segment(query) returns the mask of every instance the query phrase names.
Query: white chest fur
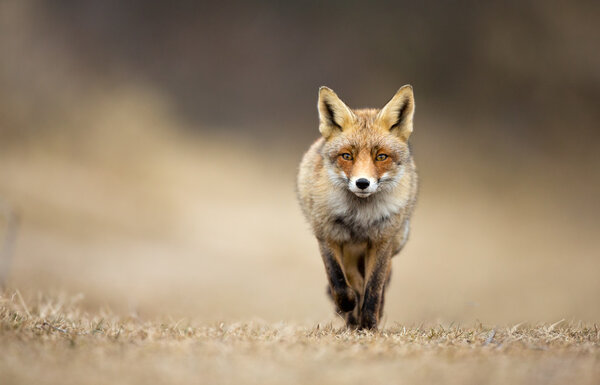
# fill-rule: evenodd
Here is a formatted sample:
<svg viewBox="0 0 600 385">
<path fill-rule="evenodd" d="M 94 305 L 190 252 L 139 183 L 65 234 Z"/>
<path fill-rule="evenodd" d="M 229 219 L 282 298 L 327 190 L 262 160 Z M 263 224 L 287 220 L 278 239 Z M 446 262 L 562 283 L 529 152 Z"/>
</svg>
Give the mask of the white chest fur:
<svg viewBox="0 0 600 385">
<path fill-rule="evenodd" d="M 389 219 L 400 212 L 406 204 L 404 200 L 390 193 L 384 193 L 376 194 L 367 198 L 359 198 L 352 195 L 347 191 L 341 190 L 331 195 L 328 203 L 330 215 L 330 221 L 335 224 L 336 232 L 336 238 L 347 241 L 351 238 L 362 237 L 369 238 L 384 229 L 381 228 L 392 222 Z"/>
</svg>

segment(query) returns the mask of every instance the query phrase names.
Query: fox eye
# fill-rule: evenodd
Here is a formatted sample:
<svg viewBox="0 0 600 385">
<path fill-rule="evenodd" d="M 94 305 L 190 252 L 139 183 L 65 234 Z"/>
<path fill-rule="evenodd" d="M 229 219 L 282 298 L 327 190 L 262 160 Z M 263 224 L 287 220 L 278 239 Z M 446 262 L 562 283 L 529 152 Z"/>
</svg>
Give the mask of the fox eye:
<svg viewBox="0 0 600 385">
<path fill-rule="evenodd" d="M 376 160 L 378 161 L 382 161 L 388 158 L 388 155 L 384 154 L 379 154 L 378 156 L 377 154 Z"/>
<path fill-rule="evenodd" d="M 342 153 L 341 156 L 344 160 L 348 160 L 348 161 L 353 159 L 352 155 L 348 153 Z"/>
</svg>

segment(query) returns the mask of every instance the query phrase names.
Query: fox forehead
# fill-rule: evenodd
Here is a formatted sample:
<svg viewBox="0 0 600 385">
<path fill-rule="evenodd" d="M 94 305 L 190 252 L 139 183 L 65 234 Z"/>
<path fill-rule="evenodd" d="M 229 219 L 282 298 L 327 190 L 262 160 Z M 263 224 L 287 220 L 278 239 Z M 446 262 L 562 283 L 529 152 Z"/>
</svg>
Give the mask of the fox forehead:
<svg viewBox="0 0 600 385">
<path fill-rule="evenodd" d="M 394 137 L 388 138 L 380 138 L 378 137 L 365 140 L 362 138 L 350 137 L 348 138 L 338 138 L 338 140 L 333 140 L 327 147 L 327 151 L 330 156 L 336 156 L 346 152 L 351 154 L 356 157 L 359 155 L 364 155 L 368 154 L 374 156 L 378 153 L 384 153 L 388 155 L 395 155 L 403 152 L 406 147 L 403 143 L 396 141 Z"/>
<path fill-rule="evenodd" d="M 389 155 L 394 155 L 402 157 L 408 148 L 407 144 L 402 141 L 391 133 L 369 127 L 361 127 L 363 128 L 346 129 L 338 134 L 328 139 L 324 145 L 326 154 L 331 158 L 335 157 L 345 152 L 351 153 L 354 156 L 360 153 L 368 153 L 373 156 L 379 152 L 383 152 Z"/>
<path fill-rule="evenodd" d="M 407 143 L 398 138 L 398 136 L 390 132 L 390 128 L 381 124 L 377 118 L 380 109 L 356 109 L 352 110 L 356 119 L 344 126 L 342 130 L 337 132 L 326 139 L 324 146 L 324 153 L 333 163 L 340 154 L 347 152 L 352 154 L 355 157 L 368 154 L 374 157 L 377 153 L 381 152 L 393 157 L 394 163 L 404 160 L 409 153 Z"/>
</svg>

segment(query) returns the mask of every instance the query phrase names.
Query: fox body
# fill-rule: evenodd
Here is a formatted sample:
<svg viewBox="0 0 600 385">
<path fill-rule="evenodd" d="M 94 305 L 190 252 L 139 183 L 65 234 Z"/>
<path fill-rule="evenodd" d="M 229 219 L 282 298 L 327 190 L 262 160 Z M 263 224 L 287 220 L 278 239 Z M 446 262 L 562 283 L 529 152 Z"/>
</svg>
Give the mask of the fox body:
<svg viewBox="0 0 600 385">
<path fill-rule="evenodd" d="M 418 179 L 408 140 L 413 128 L 413 118 L 415 106 L 412 87 L 408 85 L 401 88 L 381 110 L 373 109 L 350 110 L 329 87 L 321 87 L 319 91 L 318 107 L 321 137 L 308 150 L 301 161 L 297 181 L 297 192 L 301 207 L 318 241 L 329 283 L 328 292 L 349 327 L 372 329 L 377 328 L 383 309 L 385 287 L 389 281 L 391 272 L 391 258 L 401 250 L 408 239 L 411 218 L 416 199 Z"/>
</svg>

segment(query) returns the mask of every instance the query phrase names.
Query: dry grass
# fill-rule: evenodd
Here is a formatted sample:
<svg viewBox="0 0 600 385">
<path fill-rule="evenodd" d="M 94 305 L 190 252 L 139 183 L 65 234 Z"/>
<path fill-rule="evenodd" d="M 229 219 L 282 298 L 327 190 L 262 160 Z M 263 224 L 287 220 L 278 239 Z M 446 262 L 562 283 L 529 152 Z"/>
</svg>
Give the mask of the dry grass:
<svg viewBox="0 0 600 385">
<path fill-rule="evenodd" d="M 303 325 L 257 322 L 195 324 L 189 321 L 148 321 L 133 316 L 119 317 L 106 310 L 87 314 L 79 305 L 77 297 L 56 296 L 51 298 L 40 296 L 34 300 L 24 300 L 18 291 L 5 291 L 0 298 L 0 371 L 4 384 L 34 383 L 38 384 L 155 383 L 241 383 L 258 384 L 281 383 L 291 384 L 314 383 L 348 384 L 355 383 L 469 383 L 554 384 L 562 383 L 593 384 L 600 382 L 600 331 L 597 326 L 564 322 L 531 326 L 523 325 L 495 328 L 478 325 L 473 327 L 451 326 L 408 327 L 395 325 L 376 332 L 350 331 L 327 324 Z"/>
</svg>

